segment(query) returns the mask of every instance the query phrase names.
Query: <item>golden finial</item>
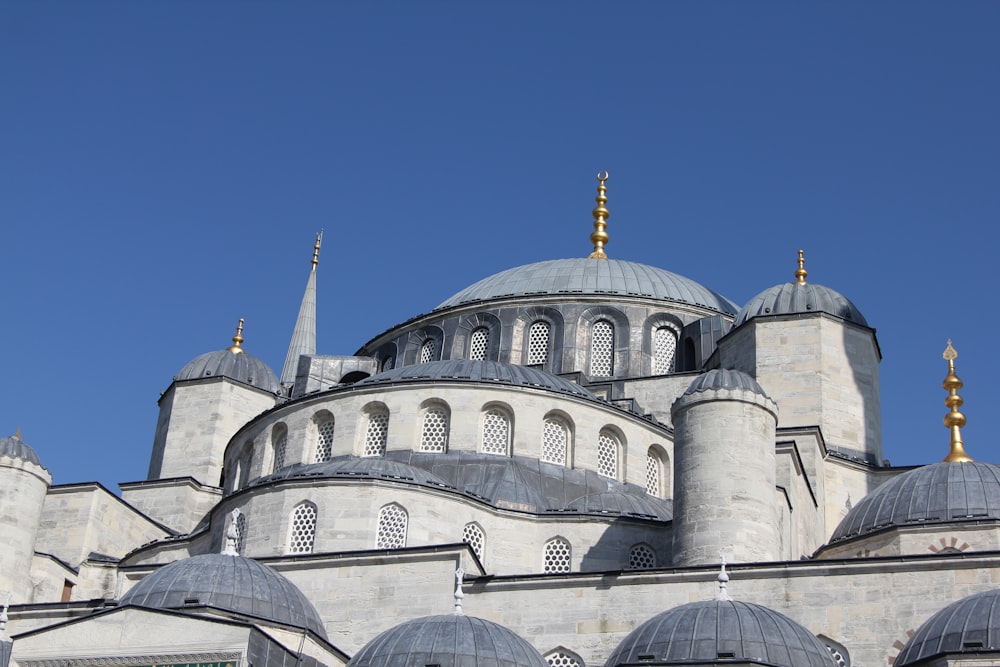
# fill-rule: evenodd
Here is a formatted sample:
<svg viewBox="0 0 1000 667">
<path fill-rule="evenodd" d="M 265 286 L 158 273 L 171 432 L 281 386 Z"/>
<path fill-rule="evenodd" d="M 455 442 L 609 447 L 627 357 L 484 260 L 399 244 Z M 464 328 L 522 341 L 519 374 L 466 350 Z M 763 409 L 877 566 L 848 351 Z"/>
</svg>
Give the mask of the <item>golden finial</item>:
<svg viewBox="0 0 1000 667">
<path fill-rule="evenodd" d="M 323 231 L 322 229 L 317 235 L 314 247 L 314 252 L 312 260 L 312 266 L 314 270 L 317 265 L 319 260 L 319 253 L 321 245 Z"/>
<path fill-rule="evenodd" d="M 18 424 L 18 426 L 15 433 L 12 437 L 16 440 L 19 441 L 23 441 L 22 432 L 21 433 L 21 428 Z"/>
<path fill-rule="evenodd" d="M 947 462 L 970 462 L 974 460 L 965 453 L 960 430 L 966 423 L 966 417 L 958 409 L 963 403 L 963 399 L 958 395 L 957 391 L 962 388 L 963 384 L 956 374 L 954 361 L 958 355 L 949 338 L 947 347 L 943 354 L 943 358 L 948 361 L 948 373 L 941 386 L 950 393 L 944 402 L 950 411 L 944 418 L 944 423 L 951 431 L 950 449 L 948 454 L 943 460 Z"/>
<path fill-rule="evenodd" d="M 798 249 L 798 267 L 795 273 L 796 280 L 796 284 L 806 284 L 805 278 L 807 277 L 808 273 L 804 267 L 805 263 L 803 249 Z"/>
<path fill-rule="evenodd" d="M 242 335 L 244 320 L 245 319 L 240 317 L 236 332 L 236 334 L 232 337 L 233 345 L 226 349 L 234 354 L 239 354 L 244 352 L 241 346 L 243 339 Z"/>
<path fill-rule="evenodd" d="M 609 176 L 607 170 L 598 172 L 597 177 L 599 183 L 598 194 L 595 199 L 597 206 L 593 211 L 595 231 L 590 235 L 590 239 L 594 246 L 594 251 L 588 256 L 592 259 L 608 259 L 603 247 L 609 242 L 609 237 L 605 230 L 609 213 L 605 206 L 608 200 L 606 195 L 607 189 L 605 184 Z"/>
</svg>

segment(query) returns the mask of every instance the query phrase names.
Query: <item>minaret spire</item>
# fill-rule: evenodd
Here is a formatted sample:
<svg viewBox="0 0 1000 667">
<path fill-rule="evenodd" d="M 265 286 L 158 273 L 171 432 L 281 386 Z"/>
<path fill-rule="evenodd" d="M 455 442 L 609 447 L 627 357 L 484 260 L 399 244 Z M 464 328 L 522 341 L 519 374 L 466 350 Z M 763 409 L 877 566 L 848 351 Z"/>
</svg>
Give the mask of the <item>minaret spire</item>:
<svg viewBox="0 0 1000 667">
<path fill-rule="evenodd" d="M 964 385 L 955 373 L 955 360 L 958 355 L 949 338 L 943 357 L 949 364 L 948 373 L 941 386 L 949 392 L 944 404 L 951 410 L 944 418 L 944 423 L 951 431 L 950 449 L 948 454 L 942 461 L 947 462 L 969 462 L 974 461 L 965 452 L 960 430 L 966 423 L 965 415 L 958 410 L 963 403 L 963 399 L 956 393 Z"/>
<path fill-rule="evenodd" d="M 606 182 L 610 176 L 606 170 L 598 173 L 597 178 L 599 182 L 598 193 L 595 199 L 597 206 L 593 211 L 594 223 L 594 231 L 589 237 L 594 246 L 594 250 L 588 257 L 594 259 L 608 259 L 604 249 L 609 240 L 606 230 L 607 219 L 610 214 L 606 206 L 608 200 Z"/>
<path fill-rule="evenodd" d="M 296 321 L 280 380 L 282 385 L 289 387 L 294 383 L 300 356 L 315 354 L 316 348 L 316 268 L 318 264 L 323 231 L 317 234 L 313 251 L 312 266 L 309 276 Z"/>
</svg>

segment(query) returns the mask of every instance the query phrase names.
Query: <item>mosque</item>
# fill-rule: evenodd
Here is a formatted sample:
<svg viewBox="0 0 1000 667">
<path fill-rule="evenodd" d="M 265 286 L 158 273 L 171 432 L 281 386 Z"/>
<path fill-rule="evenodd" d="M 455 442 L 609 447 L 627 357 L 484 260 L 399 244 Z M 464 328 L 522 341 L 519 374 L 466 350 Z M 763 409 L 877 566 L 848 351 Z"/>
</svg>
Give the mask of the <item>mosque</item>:
<svg viewBox="0 0 1000 667">
<path fill-rule="evenodd" d="M 879 367 L 881 352 L 874 327 L 846 296 L 809 280 L 802 251 L 790 282 L 769 287 L 741 306 L 699 283 L 663 269 L 607 256 L 607 173 L 599 174 L 590 256 L 542 261 L 491 275 L 363 343 L 353 355 L 317 354 L 315 320 L 319 237 L 282 374 L 244 350 L 242 319 L 229 347 L 197 356 L 164 385 L 146 479 L 120 484 L 120 496 L 96 483 L 52 485 L 41 442 L 30 448 L 19 433 L 0 440 L 0 667 L 248 666 L 467 667 L 608 667 L 672 665 L 765 665 L 775 667 L 1000 665 L 1000 466 L 974 461 L 963 450 L 957 353 L 949 343 L 944 355 L 945 429 L 939 431 L 944 461 L 913 468 L 893 467 L 882 457 Z"/>
</svg>

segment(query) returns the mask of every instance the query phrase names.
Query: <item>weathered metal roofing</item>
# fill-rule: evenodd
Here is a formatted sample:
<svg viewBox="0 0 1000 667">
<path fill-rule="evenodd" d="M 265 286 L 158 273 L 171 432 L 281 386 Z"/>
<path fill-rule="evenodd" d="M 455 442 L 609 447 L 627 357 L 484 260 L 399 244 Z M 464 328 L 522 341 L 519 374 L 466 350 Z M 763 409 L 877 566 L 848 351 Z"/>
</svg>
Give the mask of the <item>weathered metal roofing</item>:
<svg viewBox="0 0 1000 667">
<path fill-rule="evenodd" d="M 648 662 L 659 664 L 718 664 L 721 659 L 727 662 L 761 664 L 777 667 L 835 667 L 832 656 L 819 640 L 800 624 L 777 612 L 762 606 L 733 600 L 713 600 L 685 604 L 661 613 L 639 626 L 621 642 L 605 663 L 605 667 Z"/>
<path fill-rule="evenodd" d="M 831 543 L 891 527 L 970 520 L 1000 519 L 1000 465 L 976 462 L 943 462 L 917 468 L 901 474 L 878 487 L 850 510 L 832 534 Z"/>
<path fill-rule="evenodd" d="M 405 622 L 385 631 L 367 643 L 348 663 L 348 667 L 391 667 L 435 665 L 442 667 L 463 667 L 475 665 L 494 667 L 548 667 L 547 661 L 528 642 L 510 630 L 496 623 L 471 616 L 453 614 L 424 617 Z"/>
<path fill-rule="evenodd" d="M 894 663 L 898 667 L 905 667 L 944 654 L 977 653 L 1000 651 L 1000 589 L 971 595 L 949 605 L 935 614 L 921 625 L 899 653 Z"/>
<path fill-rule="evenodd" d="M 759 385 L 753 377 L 739 370 L 725 369 L 713 369 L 695 378 L 684 393 L 686 395 L 712 390 L 739 389 L 767 396 L 766 392 Z"/>
<path fill-rule="evenodd" d="M 734 322 L 734 328 L 757 316 L 818 312 L 826 313 L 865 326 L 869 326 L 865 318 L 854 304 L 839 292 L 825 286 L 811 283 L 784 283 L 767 289 L 755 296 L 739 311 Z"/>
<path fill-rule="evenodd" d="M 730 300 L 690 279 L 662 269 L 638 263 L 615 259 L 601 260 L 585 258 L 573 258 L 538 262 L 509 269 L 485 278 L 462 290 L 440 304 L 435 310 L 464 304 L 514 296 L 594 294 L 634 296 L 679 302 L 700 306 L 719 312 L 733 314 L 737 312 L 738 306 Z"/>
<path fill-rule="evenodd" d="M 227 349 L 202 354 L 186 364 L 174 378 L 177 381 L 198 379 L 208 377 L 221 376 L 262 389 L 271 393 L 277 393 L 280 389 L 279 381 L 273 370 L 263 361 L 244 352 L 234 353 Z"/>
<path fill-rule="evenodd" d="M 190 557 L 164 566 L 140 581 L 122 597 L 119 604 L 164 609 L 182 609 L 191 604 L 212 607 L 312 631 L 323 638 L 327 637 L 323 622 L 315 608 L 305 595 L 288 579 L 266 566 L 252 559 L 225 554 L 208 554 Z"/>
<path fill-rule="evenodd" d="M 37 454 L 31 447 L 24 443 L 18 435 L 14 435 L 0 438 L 0 457 L 9 457 L 14 459 L 18 459 L 30 462 L 36 465 L 41 466 L 40 460 Z"/>
<path fill-rule="evenodd" d="M 382 457 L 365 457 L 346 456 L 335 458 L 325 462 L 310 464 L 296 464 L 288 466 L 267 476 L 254 481 L 252 485 L 258 485 L 282 479 L 336 477 L 386 479 L 400 481 L 406 481 L 433 486 L 448 486 L 444 481 L 426 470 Z"/>
</svg>

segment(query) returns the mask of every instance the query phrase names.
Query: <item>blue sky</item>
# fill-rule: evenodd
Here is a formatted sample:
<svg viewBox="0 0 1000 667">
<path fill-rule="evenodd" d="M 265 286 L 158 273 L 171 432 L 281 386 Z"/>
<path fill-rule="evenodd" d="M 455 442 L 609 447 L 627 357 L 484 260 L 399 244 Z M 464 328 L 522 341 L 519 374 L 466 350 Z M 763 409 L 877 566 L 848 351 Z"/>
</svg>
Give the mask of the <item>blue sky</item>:
<svg viewBox="0 0 1000 667">
<path fill-rule="evenodd" d="M 995 294 L 1000 202 L 1000 3 L 538 2 L 42 2 L 0 4 L 0 228 L 6 277 L 0 299 L 4 322 L 0 355 L 0 432 L 20 428 L 59 483 L 97 479 L 110 487 L 146 476 L 159 394 L 191 357 L 228 345 L 238 318 L 246 317 L 245 348 L 280 371 L 307 274 L 315 232 L 326 229 L 318 279 L 319 353 L 351 354 L 374 334 L 425 311 L 485 275 L 527 262 L 588 254 L 596 171 L 609 169 L 609 255 L 674 270 L 742 303 L 769 286 L 792 280 L 797 248 L 805 249 L 810 279 L 848 295 L 876 329 L 884 358 L 881 367 L 885 453 L 896 465 L 934 462 L 947 452 L 941 351 L 950 336 L 958 349 L 968 451 L 976 459 L 998 462 L 997 310 L 983 299 Z"/>
</svg>

